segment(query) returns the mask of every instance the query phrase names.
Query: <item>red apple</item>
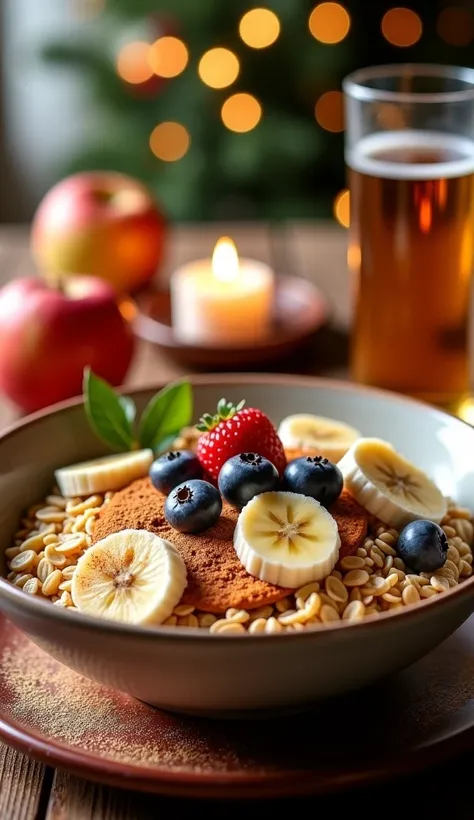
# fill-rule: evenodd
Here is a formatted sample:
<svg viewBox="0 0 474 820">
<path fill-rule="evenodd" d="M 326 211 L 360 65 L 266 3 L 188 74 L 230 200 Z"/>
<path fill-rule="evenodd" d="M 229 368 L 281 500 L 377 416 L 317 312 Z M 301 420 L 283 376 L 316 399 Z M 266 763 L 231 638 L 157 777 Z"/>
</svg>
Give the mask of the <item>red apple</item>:
<svg viewBox="0 0 474 820">
<path fill-rule="evenodd" d="M 98 276 L 110 282 L 117 292 L 130 292 L 148 282 L 160 266 L 163 256 L 166 227 L 164 218 L 146 187 L 130 177 L 114 172 L 87 172 L 74 175 L 62 181 L 51 189 L 40 204 L 33 220 L 31 240 L 33 256 L 43 276 L 52 284 L 69 274 Z"/>
<path fill-rule="evenodd" d="M 42 279 L 26 278 L 14 280 L 0 290 L 0 390 L 25 412 L 32 412 L 46 406 L 81 393 L 84 366 L 90 365 L 94 372 L 115 385 L 122 383 L 131 361 L 133 350 L 133 333 L 117 307 L 115 291 L 102 280 L 92 277 L 77 277 L 65 281 L 61 290 L 50 288 Z"/>
</svg>

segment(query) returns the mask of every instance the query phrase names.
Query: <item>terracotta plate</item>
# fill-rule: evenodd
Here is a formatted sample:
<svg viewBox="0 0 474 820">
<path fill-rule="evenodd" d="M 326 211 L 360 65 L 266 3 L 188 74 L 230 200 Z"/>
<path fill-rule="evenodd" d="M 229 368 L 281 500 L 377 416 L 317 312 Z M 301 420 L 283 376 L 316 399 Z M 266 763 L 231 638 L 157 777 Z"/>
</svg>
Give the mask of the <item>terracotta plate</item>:
<svg viewBox="0 0 474 820">
<path fill-rule="evenodd" d="M 384 684 L 334 702 L 317 711 L 257 721 L 219 722 L 166 714 L 81 677 L 51 659 L 1 617 L 0 622 L 0 736 L 11 745 L 51 765 L 57 765 L 82 776 L 118 786 L 169 794 L 213 797 L 270 796 L 321 792 L 387 777 L 426 766 L 448 754 L 464 750 L 474 739 L 474 616 L 456 634 L 419 663 Z"/>
<path fill-rule="evenodd" d="M 277 276 L 276 281 L 275 305 L 272 332 L 268 339 L 261 344 L 237 348 L 223 348 L 183 345 L 175 338 L 171 325 L 170 296 L 168 291 L 142 292 L 136 299 L 138 312 L 133 324 L 136 334 L 143 339 L 157 345 L 178 361 L 198 368 L 215 369 L 231 369 L 257 366 L 278 360 L 293 353 L 314 335 L 329 320 L 329 309 L 325 296 L 310 282 L 297 276 Z"/>
</svg>

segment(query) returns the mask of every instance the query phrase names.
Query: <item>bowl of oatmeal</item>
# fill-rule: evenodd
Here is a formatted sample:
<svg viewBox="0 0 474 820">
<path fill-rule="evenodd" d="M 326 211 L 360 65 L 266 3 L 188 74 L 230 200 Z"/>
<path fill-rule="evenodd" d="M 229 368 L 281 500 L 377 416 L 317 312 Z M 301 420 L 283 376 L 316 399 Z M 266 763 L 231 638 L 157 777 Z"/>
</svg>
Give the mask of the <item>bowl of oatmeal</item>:
<svg viewBox="0 0 474 820">
<path fill-rule="evenodd" d="M 454 631 L 474 610 L 473 553 L 474 467 L 467 456 L 474 446 L 474 428 L 429 406 L 388 393 L 329 381 L 296 377 L 242 375 L 192 378 L 192 403 L 173 404 L 173 386 L 157 405 L 154 390 L 137 391 L 103 420 L 107 399 L 68 402 L 19 422 L 0 437 L 1 540 L 0 610 L 46 652 L 82 674 L 165 709 L 189 713 L 223 715 L 298 707 L 372 683 L 419 659 Z M 138 431 L 136 440 L 126 438 L 132 428 Z"/>
</svg>

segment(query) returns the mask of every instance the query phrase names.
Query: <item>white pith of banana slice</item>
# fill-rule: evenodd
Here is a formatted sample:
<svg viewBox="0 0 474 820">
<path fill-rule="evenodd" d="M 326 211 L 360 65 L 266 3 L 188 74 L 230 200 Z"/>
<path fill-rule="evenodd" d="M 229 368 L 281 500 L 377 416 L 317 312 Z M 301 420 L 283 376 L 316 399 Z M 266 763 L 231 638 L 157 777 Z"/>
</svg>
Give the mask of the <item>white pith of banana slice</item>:
<svg viewBox="0 0 474 820">
<path fill-rule="evenodd" d="M 400 529 L 410 522 L 419 519 L 427 519 L 439 524 L 447 510 L 447 500 L 431 479 L 422 471 L 399 454 L 391 444 L 380 439 L 372 438 L 360 438 L 350 449 L 338 465 L 343 474 L 345 487 L 367 511 L 378 517 L 385 524 Z"/>
<path fill-rule="evenodd" d="M 339 556 L 340 540 L 336 520 L 313 498 L 290 492 L 267 492 L 256 496 L 244 507 L 239 516 L 234 534 L 234 547 L 241 562 L 249 574 L 262 580 L 282 587 L 297 588 L 306 583 L 326 577 L 334 567 Z"/>
<path fill-rule="evenodd" d="M 344 423 L 329 418 L 308 414 L 297 414 L 286 417 L 280 424 L 278 434 L 285 449 L 311 450 L 328 458 L 331 462 L 336 463 L 342 458 L 354 441 L 360 437 L 361 433 L 356 429 Z"/>
<path fill-rule="evenodd" d="M 179 603 L 187 583 L 186 568 L 182 558 L 171 543 L 148 531 L 128 529 L 109 535 L 87 550 L 79 560 L 73 579 L 71 593 L 74 604 L 81 611 L 90 615 L 136 625 L 159 625 L 170 616 L 175 606 Z"/>
<path fill-rule="evenodd" d="M 61 493 L 65 496 L 84 496 L 94 493 L 119 490 L 135 480 L 146 476 L 148 472 L 154 457 L 151 448 L 119 454 L 111 455 L 89 461 L 78 463 L 55 471 L 55 478 Z"/>
</svg>

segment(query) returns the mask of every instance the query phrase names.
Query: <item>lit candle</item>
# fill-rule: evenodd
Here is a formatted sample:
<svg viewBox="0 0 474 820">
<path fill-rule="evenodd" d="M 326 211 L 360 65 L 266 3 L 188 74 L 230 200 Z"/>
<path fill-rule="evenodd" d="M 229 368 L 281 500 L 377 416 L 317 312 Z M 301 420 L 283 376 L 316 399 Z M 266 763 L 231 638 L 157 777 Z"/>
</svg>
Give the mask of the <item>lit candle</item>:
<svg viewBox="0 0 474 820">
<path fill-rule="evenodd" d="M 270 335 L 274 292 L 274 276 L 270 267 L 262 262 L 253 259 L 239 258 L 234 244 L 231 239 L 224 237 L 217 242 L 212 259 L 197 260 L 181 267 L 172 274 L 170 286 L 171 290 L 172 322 L 176 339 L 185 344 L 228 347 L 248 346 L 257 343 Z"/>
</svg>

